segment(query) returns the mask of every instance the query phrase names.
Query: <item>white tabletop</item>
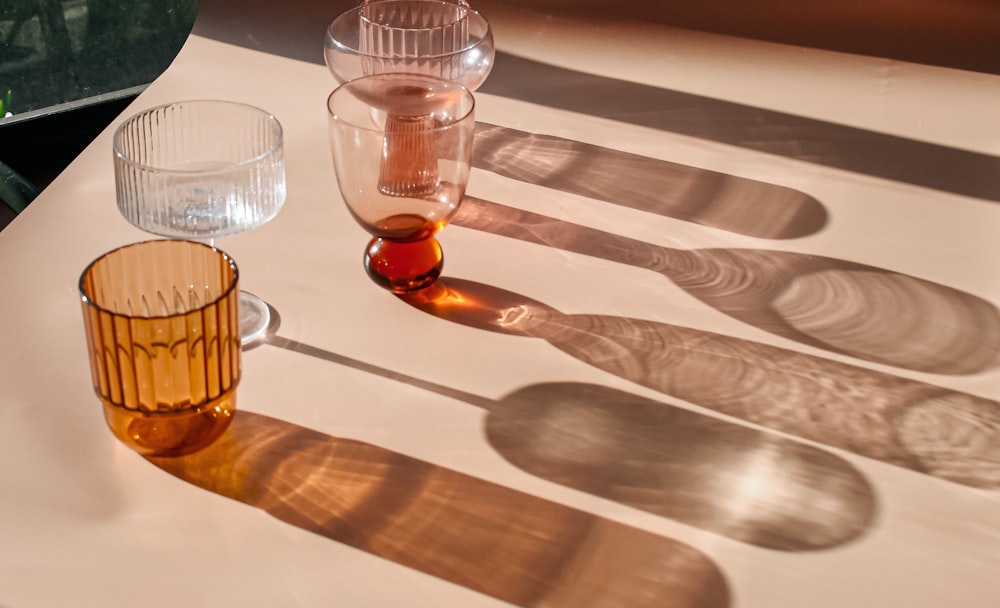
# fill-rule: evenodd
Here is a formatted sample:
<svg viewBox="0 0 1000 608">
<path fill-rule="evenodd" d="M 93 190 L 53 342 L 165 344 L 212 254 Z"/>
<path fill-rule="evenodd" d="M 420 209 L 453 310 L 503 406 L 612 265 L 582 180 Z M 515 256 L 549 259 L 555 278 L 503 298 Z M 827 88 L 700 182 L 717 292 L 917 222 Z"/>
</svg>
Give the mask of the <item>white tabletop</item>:
<svg viewBox="0 0 1000 608">
<path fill-rule="evenodd" d="M 377 288 L 360 265 L 366 236 L 341 201 L 330 158 L 324 100 L 336 83 L 321 62 L 322 27 L 350 3 L 301 2 L 296 11 L 251 1 L 239 12 L 223 0 L 205 2 L 195 30 L 172 65 L 125 112 L 179 99 L 218 98 L 250 102 L 273 112 L 284 125 L 289 200 L 278 218 L 258 229 L 217 242 L 240 264 L 242 287 L 265 298 L 281 317 L 271 341 L 245 352 L 236 421 L 221 442 L 189 458 L 149 462 L 112 439 L 90 385 L 76 281 L 87 262 L 109 249 L 150 237 L 129 225 L 116 210 L 109 127 L 0 236 L 0 606 L 465 606 L 993 607 L 1000 590 L 1000 237 L 1000 76 L 728 37 L 624 18 L 609 21 L 555 2 L 553 10 L 484 0 L 476 5 L 493 23 L 498 49 L 496 68 L 476 97 L 480 144 L 463 212 L 439 236 L 445 252 L 444 284 L 461 303 L 422 308 Z"/>
</svg>

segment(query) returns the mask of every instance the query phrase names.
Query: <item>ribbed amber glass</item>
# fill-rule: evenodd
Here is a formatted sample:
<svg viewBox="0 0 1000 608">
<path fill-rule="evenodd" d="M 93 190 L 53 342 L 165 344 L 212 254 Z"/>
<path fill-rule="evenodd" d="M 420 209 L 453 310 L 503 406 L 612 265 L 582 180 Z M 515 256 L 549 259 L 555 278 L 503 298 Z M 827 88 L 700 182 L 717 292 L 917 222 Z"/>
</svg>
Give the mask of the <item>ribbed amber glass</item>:
<svg viewBox="0 0 1000 608">
<path fill-rule="evenodd" d="M 157 240 L 129 245 L 109 252 L 88 265 L 79 282 L 94 389 L 103 404 L 106 421 L 117 438 L 143 455 L 169 456 L 189 453 L 210 445 L 228 427 L 236 407 L 235 391 L 241 376 L 238 271 L 232 259 L 222 251 L 200 243 L 178 240 Z"/>
</svg>

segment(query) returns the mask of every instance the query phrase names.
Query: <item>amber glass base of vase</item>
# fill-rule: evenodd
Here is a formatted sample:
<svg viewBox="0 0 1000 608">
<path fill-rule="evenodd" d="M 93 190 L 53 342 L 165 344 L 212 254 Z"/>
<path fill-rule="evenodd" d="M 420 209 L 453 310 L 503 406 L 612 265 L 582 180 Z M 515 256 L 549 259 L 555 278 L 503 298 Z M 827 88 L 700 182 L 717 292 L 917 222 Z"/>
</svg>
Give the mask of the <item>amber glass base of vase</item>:
<svg viewBox="0 0 1000 608">
<path fill-rule="evenodd" d="M 364 266 L 369 276 L 380 286 L 398 294 L 409 293 L 423 289 L 433 284 L 440 276 L 443 265 L 443 250 L 435 238 L 429 237 L 421 240 L 411 241 L 397 241 L 381 238 L 375 238 L 368 242 L 364 258 Z"/>
</svg>

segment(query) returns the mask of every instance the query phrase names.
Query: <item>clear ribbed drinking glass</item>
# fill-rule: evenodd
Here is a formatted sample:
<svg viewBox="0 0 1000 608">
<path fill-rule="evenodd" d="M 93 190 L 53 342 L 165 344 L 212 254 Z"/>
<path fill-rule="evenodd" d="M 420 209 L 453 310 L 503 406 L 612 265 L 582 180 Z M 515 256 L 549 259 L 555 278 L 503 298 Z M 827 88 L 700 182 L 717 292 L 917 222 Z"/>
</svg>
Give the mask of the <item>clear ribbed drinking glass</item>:
<svg viewBox="0 0 1000 608">
<path fill-rule="evenodd" d="M 170 239 L 141 242 L 116 249 L 96 259 L 82 273 L 79 284 L 94 389 L 103 404 L 105 420 L 117 439 L 139 453 L 152 456 L 176 456 L 196 451 L 212 443 L 229 425 L 236 409 L 236 389 L 241 376 L 241 346 L 238 313 L 238 269 L 230 257 L 212 246 L 191 241 Z"/>
<path fill-rule="evenodd" d="M 463 78 L 459 51 L 469 44 L 469 14 L 467 5 L 423 0 L 367 1 L 363 2 L 360 20 L 361 29 L 360 46 L 367 64 L 362 67 L 368 75 L 392 72 L 405 72 L 426 74 L 450 80 Z"/>
<path fill-rule="evenodd" d="M 427 75 L 458 83 L 473 92 L 481 85 L 492 69 L 495 53 L 492 30 L 486 18 L 463 1 L 433 0 L 367 0 L 362 5 L 341 14 L 330 23 L 325 33 L 324 56 L 329 70 L 339 82 L 344 83 L 362 76 L 387 73 L 405 73 Z"/>
<path fill-rule="evenodd" d="M 262 225 L 276 216 L 283 206 L 286 196 L 282 127 L 275 117 L 262 109 L 242 103 L 219 100 L 193 100 L 174 102 L 145 110 L 125 120 L 113 135 L 114 163 L 118 209 L 131 224 L 147 232 L 164 237 L 210 240 L 233 235 Z M 244 343 L 252 342 L 264 333 L 270 323 L 270 311 L 266 303 L 245 291 L 241 296 L 241 320 Z"/>
</svg>

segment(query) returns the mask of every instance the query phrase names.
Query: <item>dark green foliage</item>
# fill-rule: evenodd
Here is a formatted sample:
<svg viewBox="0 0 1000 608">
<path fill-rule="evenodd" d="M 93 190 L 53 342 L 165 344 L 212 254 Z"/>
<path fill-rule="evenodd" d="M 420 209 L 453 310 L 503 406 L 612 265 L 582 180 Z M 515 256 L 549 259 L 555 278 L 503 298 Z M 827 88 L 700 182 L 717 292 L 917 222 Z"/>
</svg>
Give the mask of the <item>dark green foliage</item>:
<svg viewBox="0 0 1000 608">
<path fill-rule="evenodd" d="M 0 12 L 0 89 L 13 91 L 15 105 L 5 109 L 18 114 L 32 110 L 147 84 L 158 76 L 170 63 L 191 31 L 199 0 L 4 0 Z"/>
</svg>

